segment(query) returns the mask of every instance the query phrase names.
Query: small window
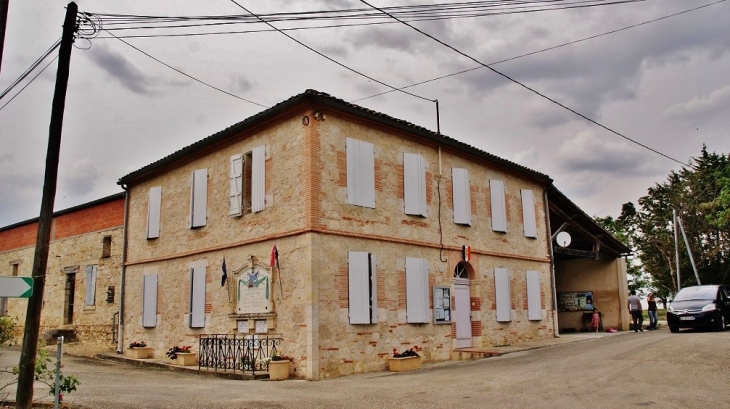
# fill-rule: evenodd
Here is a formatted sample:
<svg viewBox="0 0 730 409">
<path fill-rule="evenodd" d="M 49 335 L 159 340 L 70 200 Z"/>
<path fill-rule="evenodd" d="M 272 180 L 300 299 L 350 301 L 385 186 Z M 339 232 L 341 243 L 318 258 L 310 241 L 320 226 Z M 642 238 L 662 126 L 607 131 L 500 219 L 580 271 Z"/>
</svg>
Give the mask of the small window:
<svg viewBox="0 0 730 409">
<path fill-rule="evenodd" d="M 12 263 L 12 271 L 11 275 L 14 276 L 18 276 L 19 272 L 19 264 L 17 263 Z"/>
<path fill-rule="evenodd" d="M 266 178 L 265 173 L 266 145 L 255 147 L 253 150 L 242 155 L 242 163 L 239 165 L 234 163 L 234 157 L 231 158 L 231 208 L 230 215 L 242 215 L 259 212 L 265 210 L 266 205 L 265 194 L 265 182 Z M 238 213 L 234 212 L 234 185 L 240 192 L 242 209 Z M 233 166 L 241 166 L 241 182 L 235 180 L 235 174 L 239 171 Z M 240 186 L 236 185 L 240 182 Z"/>
<path fill-rule="evenodd" d="M 404 171 L 404 202 L 405 214 L 427 217 L 426 177 L 425 179 L 426 165 L 424 158 L 418 154 L 404 153 L 403 159 Z"/>
<path fill-rule="evenodd" d="M 97 265 L 89 265 L 86 267 L 85 284 L 85 293 L 84 304 L 87 306 L 91 306 L 95 305 L 95 298 L 97 277 L 97 273 L 98 269 Z"/>
<path fill-rule="evenodd" d="M 464 264 L 463 263 L 459 263 L 456 267 L 454 273 L 454 277 L 457 278 L 461 278 L 468 279 L 468 272 Z"/>
<path fill-rule="evenodd" d="M 111 253 L 112 237 L 110 236 L 106 236 L 103 238 L 102 257 L 102 258 L 106 258 L 110 257 Z"/>
<path fill-rule="evenodd" d="M 347 203 L 354 205 L 371 208 L 375 208 L 375 187 L 374 164 L 374 145 L 371 143 L 350 138 L 346 138 L 347 174 Z"/>
<path fill-rule="evenodd" d="M 523 216 L 523 224 L 524 236 L 530 238 L 537 238 L 537 231 L 536 216 L 533 191 L 532 190 L 522 189 L 521 192 Z"/>
<path fill-rule="evenodd" d="M 500 180 L 491 179 L 490 184 L 491 211 L 492 223 L 492 230 L 496 232 L 501 232 L 506 233 L 507 231 L 506 207 L 504 182 Z"/>
<path fill-rule="evenodd" d="M 452 168 L 453 208 L 455 224 L 471 225 L 471 209 L 470 186 L 468 170 L 463 168 Z"/>
<path fill-rule="evenodd" d="M 142 325 L 146 328 L 156 327 L 157 323 L 157 290 L 158 274 L 149 274 L 144 276 L 143 285 L 143 320 Z"/>
<path fill-rule="evenodd" d="M 375 257 L 372 253 L 362 252 L 349 252 L 348 292 L 349 298 L 349 316 L 350 324 L 372 324 L 377 323 L 377 297 L 376 264 Z"/>
<path fill-rule="evenodd" d="M 207 169 L 199 169 L 192 172 L 190 210 L 190 228 L 204 227 L 207 223 Z"/>
<path fill-rule="evenodd" d="M 499 322 L 507 322 L 511 321 L 511 297 L 510 274 L 509 269 L 503 268 L 495 268 L 495 292 L 496 314 L 496 320 Z"/>
<path fill-rule="evenodd" d="M 107 304 L 113 304 L 115 300 L 115 286 L 108 286 L 106 294 L 106 300 Z"/>
<path fill-rule="evenodd" d="M 148 208 L 147 223 L 146 238 L 151 239 L 158 238 L 160 234 L 161 199 L 162 186 L 151 187 L 148 193 Z"/>
</svg>

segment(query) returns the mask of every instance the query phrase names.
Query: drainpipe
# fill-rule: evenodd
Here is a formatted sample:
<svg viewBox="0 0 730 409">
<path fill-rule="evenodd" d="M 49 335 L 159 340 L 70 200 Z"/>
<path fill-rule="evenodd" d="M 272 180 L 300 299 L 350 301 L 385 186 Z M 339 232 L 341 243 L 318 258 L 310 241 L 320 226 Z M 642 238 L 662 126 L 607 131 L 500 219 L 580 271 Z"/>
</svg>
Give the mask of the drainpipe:
<svg viewBox="0 0 730 409">
<path fill-rule="evenodd" d="M 544 202 L 546 221 L 546 233 L 548 241 L 548 245 L 550 260 L 550 270 L 551 290 L 553 302 L 553 306 L 552 310 L 553 314 L 553 323 L 554 335 L 557 339 L 560 337 L 558 325 L 557 300 L 556 294 L 555 273 L 555 266 L 553 248 L 553 242 L 550 230 L 550 225 L 549 206 L 547 188 L 544 191 Z"/>
<path fill-rule="evenodd" d="M 123 235 L 121 269 L 119 300 L 119 315 L 118 330 L 117 353 L 121 354 L 123 351 L 124 310 L 125 290 L 126 257 L 127 243 L 128 208 L 129 206 L 129 193 L 127 185 L 120 185 L 125 192 L 124 196 L 125 200 L 124 206 L 123 227 Z"/>
</svg>

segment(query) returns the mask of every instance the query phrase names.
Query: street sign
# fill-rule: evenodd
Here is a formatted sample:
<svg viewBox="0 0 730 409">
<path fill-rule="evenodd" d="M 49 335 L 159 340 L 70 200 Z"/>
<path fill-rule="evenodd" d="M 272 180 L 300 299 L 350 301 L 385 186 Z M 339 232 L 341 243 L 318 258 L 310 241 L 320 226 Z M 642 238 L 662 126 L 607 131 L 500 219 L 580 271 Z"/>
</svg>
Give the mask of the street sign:
<svg viewBox="0 0 730 409">
<path fill-rule="evenodd" d="M 19 298 L 30 298 L 33 292 L 33 277 L 0 277 L 0 297 Z"/>
</svg>

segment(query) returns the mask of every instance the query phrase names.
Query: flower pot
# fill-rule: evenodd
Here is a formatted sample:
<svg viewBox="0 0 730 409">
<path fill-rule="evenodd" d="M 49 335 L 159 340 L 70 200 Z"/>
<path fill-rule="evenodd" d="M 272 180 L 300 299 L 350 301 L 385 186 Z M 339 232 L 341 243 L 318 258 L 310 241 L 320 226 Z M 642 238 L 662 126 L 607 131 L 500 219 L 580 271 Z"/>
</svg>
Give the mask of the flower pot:
<svg viewBox="0 0 730 409">
<path fill-rule="evenodd" d="M 125 351 L 127 356 L 130 358 L 137 359 L 147 359 L 152 348 L 146 347 L 136 347 L 134 348 L 129 348 Z"/>
<path fill-rule="evenodd" d="M 405 357 L 399 358 L 389 357 L 388 362 L 389 370 L 393 372 L 397 372 L 408 371 L 418 369 L 421 367 L 421 356 L 417 357 Z"/>
<path fill-rule="evenodd" d="M 290 370 L 290 360 L 282 360 L 280 361 L 269 361 L 269 380 L 283 380 L 289 378 Z"/>
<path fill-rule="evenodd" d="M 176 354 L 175 364 L 181 366 L 189 366 L 197 364 L 197 352 L 184 353 L 178 352 Z"/>
</svg>

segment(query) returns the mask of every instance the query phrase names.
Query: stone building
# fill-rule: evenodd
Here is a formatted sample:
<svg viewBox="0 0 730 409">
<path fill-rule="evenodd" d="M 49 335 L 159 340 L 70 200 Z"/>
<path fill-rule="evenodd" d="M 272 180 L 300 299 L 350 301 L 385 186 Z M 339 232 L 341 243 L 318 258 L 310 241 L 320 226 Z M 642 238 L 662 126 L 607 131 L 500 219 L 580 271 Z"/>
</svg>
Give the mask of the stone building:
<svg viewBox="0 0 730 409">
<path fill-rule="evenodd" d="M 124 203 L 123 192 L 54 213 L 52 224 L 40 327 L 41 339 L 61 335 L 84 342 L 110 344 L 117 327 L 112 324 L 119 307 L 119 291 L 123 238 L 123 219 Z M 0 228 L 0 276 L 31 276 L 38 224 L 38 218 Z M 0 298 L 0 314 L 18 318 L 18 329 L 22 334 L 28 299 Z"/>
<path fill-rule="evenodd" d="M 171 345 L 194 344 L 202 334 L 253 335 L 283 338 L 279 351 L 294 357 L 297 377 L 319 379 L 384 369 L 391 350 L 419 346 L 426 361 L 449 360 L 470 349 L 554 337 L 563 319 L 574 327 L 573 316 L 558 317 L 556 293 L 607 286 L 594 291 L 606 308 L 603 320 L 620 329 L 624 319 L 620 302 L 625 295 L 625 268 L 620 257 L 629 250 L 596 225 L 557 190 L 548 176 L 404 121 L 360 107 L 316 91 L 309 90 L 121 178 L 118 183 L 128 192 L 123 333 L 124 342 L 145 340 L 159 358 Z M 552 235 L 558 231 L 571 232 L 580 248 L 555 255 Z M 224 259 L 228 281 L 221 285 Z"/>
</svg>

